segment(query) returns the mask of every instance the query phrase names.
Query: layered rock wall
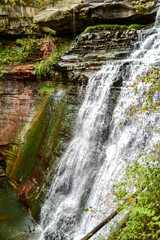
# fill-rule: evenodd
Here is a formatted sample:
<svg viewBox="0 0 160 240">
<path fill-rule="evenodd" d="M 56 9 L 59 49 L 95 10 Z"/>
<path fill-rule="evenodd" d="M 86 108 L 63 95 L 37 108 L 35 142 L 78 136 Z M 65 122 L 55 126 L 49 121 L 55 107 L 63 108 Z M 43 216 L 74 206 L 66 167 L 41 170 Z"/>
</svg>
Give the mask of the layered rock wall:
<svg viewBox="0 0 160 240">
<path fill-rule="evenodd" d="M 111 59 L 123 59 L 130 51 L 138 46 L 139 35 L 139 31 L 130 26 L 110 25 L 97 25 L 96 23 L 109 22 L 121 22 L 129 24 L 129 22 L 136 22 L 143 17 L 145 23 L 153 21 L 155 16 L 155 5 L 156 1 L 148 8 L 147 13 L 141 12 L 134 6 L 125 1 L 111 1 L 111 3 L 102 1 L 83 1 L 75 0 L 70 6 L 63 5 L 58 8 L 49 8 L 39 14 L 35 17 L 34 21 L 44 26 L 51 27 L 56 30 L 58 34 L 62 35 L 79 32 L 89 25 L 96 25 L 87 29 L 80 35 L 75 40 L 70 50 L 63 55 L 57 63 L 53 63 L 52 79 L 45 75 L 41 80 L 37 80 L 37 76 L 34 73 L 34 64 L 19 66 L 14 67 L 0 82 L 0 162 L 6 164 L 6 173 L 11 183 L 25 202 L 29 205 L 33 215 L 36 216 L 43 201 L 46 187 L 49 185 L 50 176 L 54 171 L 55 167 L 58 162 L 60 157 L 66 148 L 69 140 L 72 135 L 74 121 L 79 104 L 82 101 L 85 84 L 90 76 L 100 69 L 101 66 Z M 16 36 L 22 32 L 24 25 L 29 26 L 32 18 L 36 10 L 29 8 L 15 7 L 13 14 L 9 6 L 1 10 L 0 30 L 5 36 L 15 34 Z M 44 46 L 43 56 L 39 56 L 40 60 L 49 56 Z M 4 31 L 5 24 L 5 20 L 8 28 Z M 66 1 L 66 4 L 71 4 L 71 1 Z M 22 24 L 22 20 L 29 23 Z M 16 26 L 17 17 L 19 18 L 18 22 Z M 51 47 L 49 43 L 47 48 Z"/>
<path fill-rule="evenodd" d="M 6 174 L 10 181 L 21 197 L 32 209 L 32 214 L 36 216 L 42 201 L 41 199 L 44 192 L 45 188 L 48 183 L 50 174 L 54 171 L 54 166 L 62 153 L 66 147 L 72 133 L 71 127 L 74 121 L 78 103 L 78 86 L 63 84 L 64 85 L 50 81 L 36 82 L 38 81 L 24 80 L 8 80 L 1 82 L 1 89 L 0 124 L 0 162 L 6 162 Z"/>
<path fill-rule="evenodd" d="M 78 1 L 78 3 L 67 5 L 65 4 L 65 0 L 61 1 L 61 8 L 56 5 L 52 7 L 38 13 L 34 18 L 34 22 L 43 26 L 47 26 L 55 30 L 58 35 L 74 34 L 75 30 L 78 33 L 82 32 L 87 26 L 112 23 L 117 24 L 132 24 L 130 23 L 147 24 L 153 22 L 155 17 L 157 8 L 158 0 L 152 1 L 141 2 L 133 1 L 106 1 L 100 0 L 95 2 L 94 0 L 91 1 L 85 0 Z"/>
<path fill-rule="evenodd" d="M 141 30 L 128 29 L 124 26 L 110 25 L 100 25 L 98 26 L 90 27 L 83 33 L 77 37 L 73 44 L 71 48 L 66 54 L 62 56 L 60 61 L 56 64 L 55 69 L 59 69 L 60 72 L 65 72 L 69 79 L 74 83 L 78 82 L 83 83 L 87 81 L 89 77 L 93 75 L 97 71 L 101 68 L 100 67 L 108 61 L 114 59 L 122 59 L 131 52 L 134 48 L 138 47 L 138 37 Z"/>
<path fill-rule="evenodd" d="M 23 34 L 27 34 L 32 33 L 30 27 L 33 22 L 33 18 L 34 16 L 38 11 L 37 9 L 30 7 L 18 6 L 14 6 L 4 5 L 0 4 L 0 35 L 1 39 L 3 36 L 19 36 Z"/>
</svg>

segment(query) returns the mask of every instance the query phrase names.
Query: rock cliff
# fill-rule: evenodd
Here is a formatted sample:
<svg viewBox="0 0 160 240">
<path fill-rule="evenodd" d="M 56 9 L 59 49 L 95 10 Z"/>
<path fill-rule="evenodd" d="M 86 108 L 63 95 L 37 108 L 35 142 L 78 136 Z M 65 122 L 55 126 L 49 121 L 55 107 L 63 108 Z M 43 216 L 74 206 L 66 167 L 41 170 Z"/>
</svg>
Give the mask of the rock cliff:
<svg viewBox="0 0 160 240">
<path fill-rule="evenodd" d="M 62 56 L 52 67 L 53 73 L 49 76 L 45 76 L 39 81 L 34 71 L 34 63 L 30 63 L 14 67 L 0 81 L 0 124 L 0 171 L 6 169 L 6 174 L 10 181 L 21 197 L 29 206 L 33 215 L 37 216 L 40 207 L 43 202 L 44 195 L 50 180 L 50 174 L 54 172 L 54 168 L 67 145 L 69 140 L 72 135 L 73 125 L 78 107 L 83 98 L 83 92 L 85 89 L 85 84 L 90 76 L 96 71 L 107 61 L 111 59 L 121 59 L 140 43 L 141 30 L 149 26 L 144 24 L 153 22 L 155 17 L 157 1 L 147 1 L 141 7 L 134 2 L 120 1 L 84 1 L 78 0 L 72 1 L 67 0 L 63 6 L 63 1 L 52 6 L 52 4 L 44 11 L 34 17 L 34 22 L 55 29 L 59 35 L 64 35 L 68 33 L 75 35 L 85 29 L 86 26 L 93 25 L 74 39 L 71 49 Z M 22 15 L 22 8 L 16 8 L 19 15 L 18 25 L 18 29 L 21 29 L 21 17 L 28 16 L 33 17 L 33 13 L 31 9 L 26 11 L 28 15 Z M 4 28 L 8 13 L 13 11 L 8 9 L 2 12 L 1 25 Z M 19 34 L 15 26 L 16 20 L 13 26 L 2 33 L 7 34 Z M 44 49 L 44 54 L 38 57 L 40 61 L 48 56 Z M 12 19 L 17 19 L 15 14 Z M 54 46 L 50 51 L 55 51 Z M 129 23 L 137 23 L 133 25 L 129 25 Z M 47 48 L 52 47 L 49 43 Z M 136 24 L 143 23 L 143 26 Z"/>
<path fill-rule="evenodd" d="M 78 36 L 72 45 L 71 49 L 64 55 L 62 56 L 60 61 L 56 64 L 55 69 L 55 73 L 56 70 L 65 72 L 68 77 L 70 81 L 76 83 L 76 82 L 85 83 L 88 79 L 94 72 L 98 71 L 103 64 L 107 61 L 114 59 L 120 59 L 126 56 L 132 49 L 137 47 L 139 43 L 138 40 L 141 30 L 137 30 L 131 25 L 130 27 L 117 25 L 97 25 L 99 26 L 90 27 L 86 29 L 83 33 Z M 144 26 L 139 26 L 141 28 Z"/>
<path fill-rule="evenodd" d="M 4 169 L 10 182 L 24 201 L 30 206 L 33 215 L 36 216 L 41 204 L 41 198 L 44 193 L 44 183 L 48 184 L 51 168 L 56 162 L 66 147 L 72 133 L 71 128 L 73 122 L 75 118 L 75 114 L 80 96 L 78 98 L 78 85 L 74 86 L 65 82 L 62 84 L 58 81 L 54 81 L 48 78 L 38 81 L 34 72 L 34 63 L 30 64 L 26 64 L 15 67 L 0 79 L 0 94 L 1 96 L 0 107 L 0 174 L 4 177 Z M 38 60 L 46 59 L 54 48 L 54 44 L 47 40 L 42 40 L 42 44 L 38 56 Z"/>
<path fill-rule="evenodd" d="M 33 18 L 38 11 L 36 8 L 20 6 L 12 6 L 0 4 L 0 36 L 1 40 L 4 36 L 13 36 L 13 37 L 22 35 L 27 34 L 31 34 L 32 32 L 30 27 L 33 22 Z"/>
<path fill-rule="evenodd" d="M 143 24 L 147 24 L 153 22 L 155 17 L 158 1 L 126 1 L 128 0 L 122 1 L 111 1 L 97 0 L 99 1 L 91 0 L 74 0 L 71 5 L 69 1 L 65 1 L 65 0 L 60 3 L 46 9 L 46 10 L 39 12 L 39 14 L 34 17 L 34 23 L 40 24 L 44 26 L 48 26 L 56 31 L 58 35 L 74 34 L 74 30 L 78 33 L 82 32 L 87 26 L 101 24 L 107 24 L 111 23 L 118 24 L 130 24 L 134 23 Z"/>
</svg>

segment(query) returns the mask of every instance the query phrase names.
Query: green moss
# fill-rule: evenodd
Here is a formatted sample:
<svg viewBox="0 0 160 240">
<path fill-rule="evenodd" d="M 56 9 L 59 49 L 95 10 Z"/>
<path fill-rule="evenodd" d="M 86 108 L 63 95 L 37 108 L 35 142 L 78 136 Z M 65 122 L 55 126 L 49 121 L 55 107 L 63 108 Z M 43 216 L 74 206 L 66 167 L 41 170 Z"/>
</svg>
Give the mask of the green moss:
<svg viewBox="0 0 160 240">
<path fill-rule="evenodd" d="M 32 215 L 34 218 L 38 218 L 38 216 L 37 216 L 40 211 L 42 205 L 43 204 L 38 201 L 36 201 L 32 206 L 30 210 Z"/>
<path fill-rule="evenodd" d="M 107 29 L 116 30 L 120 29 L 125 30 L 137 30 L 151 26 L 149 25 L 142 25 L 136 24 L 126 25 L 110 24 L 100 24 L 102 25 L 91 26 L 87 27 L 83 33 L 86 33 L 92 31 L 94 29 L 105 29 L 105 28 Z"/>
<path fill-rule="evenodd" d="M 99 24 L 101 25 L 90 26 L 85 29 L 83 33 L 89 32 L 93 30 L 94 29 L 99 29 L 103 28 L 114 29 L 112 28 L 119 29 L 126 29 L 127 27 L 127 25 L 123 25 L 113 24 Z"/>
<path fill-rule="evenodd" d="M 30 207 L 32 212 L 33 216 L 37 215 L 44 198 L 46 186 L 49 182 L 49 173 L 56 161 L 62 153 L 64 149 L 64 143 L 68 137 L 70 131 L 71 123 L 73 120 L 73 114 L 74 110 L 68 101 L 68 97 L 63 94 L 57 98 L 56 91 L 51 97 L 49 96 L 41 104 L 37 109 L 38 113 L 32 122 L 25 136 L 24 142 L 21 148 L 18 152 L 16 150 L 17 158 L 13 167 L 10 172 L 9 177 L 14 185 L 13 178 L 20 184 L 27 184 L 32 181 L 33 176 L 36 182 L 36 188 L 31 189 L 25 198 L 25 200 Z M 41 88 L 42 94 L 47 90 L 49 94 L 54 90 L 54 88 L 48 87 Z M 14 160 L 16 157 L 14 154 Z"/>
<path fill-rule="evenodd" d="M 43 95 L 49 95 L 54 92 L 54 89 L 56 88 L 50 87 L 44 87 L 40 89 L 40 94 Z"/>
<path fill-rule="evenodd" d="M 146 26 L 146 25 L 132 24 L 128 26 L 128 29 L 131 30 L 139 30 L 147 27 Z M 148 26 L 149 26 L 149 25 L 148 24 Z"/>
<path fill-rule="evenodd" d="M 45 111 L 45 104 L 42 104 L 40 112 L 38 114 L 31 125 L 26 135 L 24 143 L 22 148 L 19 154 L 19 157 L 18 157 L 10 175 L 14 176 L 14 178 L 19 179 L 22 184 L 30 174 L 34 167 L 37 161 L 37 157 L 36 155 L 38 151 L 40 145 L 45 131 L 46 125 L 46 120 L 47 122 Z"/>
</svg>

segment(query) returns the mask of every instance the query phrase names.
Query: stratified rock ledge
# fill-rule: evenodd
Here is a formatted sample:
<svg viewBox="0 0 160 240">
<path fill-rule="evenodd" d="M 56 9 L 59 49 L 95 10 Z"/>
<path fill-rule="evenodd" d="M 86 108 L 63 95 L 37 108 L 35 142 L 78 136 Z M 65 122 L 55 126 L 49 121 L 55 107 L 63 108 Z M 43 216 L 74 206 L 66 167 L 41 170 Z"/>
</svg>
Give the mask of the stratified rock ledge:
<svg viewBox="0 0 160 240">
<path fill-rule="evenodd" d="M 147 5 L 141 6 L 137 6 L 133 0 L 133 2 L 123 1 L 110 1 L 108 2 L 100 0 L 95 2 L 94 0 L 90 1 L 84 0 L 85 1 L 80 0 L 74 1 L 71 5 L 67 4 L 63 1 L 61 1 L 61 8 L 55 4 L 56 5 L 38 13 L 33 19 L 34 23 L 38 23 L 42 26 L 46 26 L 51 28 L 55 30 L 58 35 L 62 35 L 71 34 L 76 31 L 77 33 L 81 32 L 88 26 L 92 25 L 113 23 L 116 24 L 130 24 L 134 23 L 141 24 L 147 24 L 153 22 L 155 18 L 157 6 L 157 1 L 148 1 Z"/>
</svg>

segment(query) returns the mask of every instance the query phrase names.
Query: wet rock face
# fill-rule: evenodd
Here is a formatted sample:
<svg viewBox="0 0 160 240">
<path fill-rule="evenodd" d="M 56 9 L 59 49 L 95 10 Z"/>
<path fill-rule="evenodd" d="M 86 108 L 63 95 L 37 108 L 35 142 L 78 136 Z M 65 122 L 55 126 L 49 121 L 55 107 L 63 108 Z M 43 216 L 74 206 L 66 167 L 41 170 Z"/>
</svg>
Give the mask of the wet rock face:
<svg viewBox="0 0 160 240">
<path fill-rule="evenodd" d="M 78 86 L 64 85 L 57 81 L 57 82 L 47 78 L 42 81 L 36 79 L 34 72 L 34 63 L 30 64 L 26 64 L 15 67 L 0 80 L 0 176 L 2 177 L 6 174 L 10 182 L 17 191 L 20 196 L 33 210 L 31 210 L 34 216 L 39 212 L 40 203 L 37 195 L 44 193 L 41 189 L 43 185 L 48 184 L 50 168 L 62 153 L 66 146 L 71 134 L 70 124 L 74 119 L 74 115 L 77 105 Z M 55 48 L 54 42 L 49 39 L 43 39 L 40 50 L 37 56 L 39 62 L 40 61 L 50 56 Z M 2 160 L 6 165 L 5 169 L 1 167 Z M 35 204 L 34 199 L 37 199 Z"/>
<path fill-rule="evenodd" d="M 35 113 L 36 109 L 36 105 L 44 98 L 40 94 L 41 83 L 36 83 L 36 77 L 34 71 L 34 63 L 32 64 L 27 64 L 14 67 L 14 68 L 5 75 L 5 80 L 0 80 L 0 96 L 1 94 L 0 108 L 0 155 L 4 155 L 4 149 L 8 148 L 10 144 L 16 144 L 15 138 L 19 135 L 23 128 L 28 122 L 31 115 Z M 49 56 L 55 48 L 53 41 L 47 39 L 43 39 L 41 47 L 37 57 L 40 60 L 42 60 Z M 45 87 L 45 81 L 44 84 Z"/>
<path fill-rule="evenodd" d="M 63 4 L 64 1 L 61 1 L 62 6 L 60 9 L 59 5 L 56 5 L 38 13 L 34 18 L 34 22 L 43 25 L 41 26 L 46 26 L 56 30 L 57 34 L 59 35 L 74 34 L 74 30 L 78 33 L 82 32 L 87 26 L 107 23 L 126 24 L 136 23 L 143 24 L 149 23 L 153 22 L 156 14 L 156 3 L 159 1 L 149 1 L 145 4 L 140 7 L 138 6 L 136 1 L 105 1 L 101 0 L 97 1 L 81 0 L 81 1 L 73 4 L 67 5 Z M 73 28 L 75 25 L 75 30 Z"/>
<path fill-rule="evenodd" d="M 51 175 L 51 167 L 56 163 L 66 147 L 72 133 L 71 125 L 73 124 L 75 117 L 75 113 L 77 110 L 79 96 L 78 95 L 78 86 L 64 84 L 64 85 L 51 81 L 39 81 L 25 79 L 21 80 L 6 80 L 0 82 L 0 93 L 1 97 L 0 106 L 0 178 L 6 174 L 10 182 L 17 191 L 20 196 L 29 206 L 33 215 L 37 216 L 42 200 L 43 191 L 46 189 L 45 185 L 48 184 L 49 178 L 49 172 Z M 6 166 L 4 169 L 2 166 L 2 161 Z"/>
<path fill-rule="evenodd" d="M 2 161 L 4 161 L 6 165 L 6 172 L 9 177 L 9 173 L 13 165 L 16 158 L 16 154 L 18 149 L 23 141 L 23 135 L 22 131 L 24 127 L 28 124 L 29 119 L 35 110 L 35 106 L 33 104 L 34 95 L 37 87 L 30 83 L 26 82 L 18 82 L 14 81 L 12 82 L 7 80 L 4 82 L 0 82 L 0 93 L 1 97 L 0 112 L 0 154 Z"/>
<path fill-rule="evenodd" d="M 37 178 L 35 176 L 31 176 L 31 177 L 27 179 L 24 183 L 18 186 L 17 191 L 17 192 L 23 201 L 29 205 L 30 205 L 30 201 L 29 197 L 33 192 L 34 191 L 36 190 L 37 192 L 39 189 L 39 183 L 37 182 Z M 42 180 L 44 177 L 45 176 L 41 176 Z"/>
</svg>

